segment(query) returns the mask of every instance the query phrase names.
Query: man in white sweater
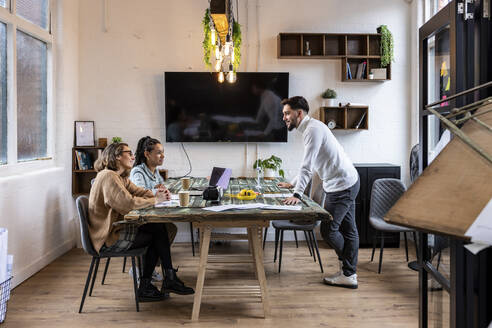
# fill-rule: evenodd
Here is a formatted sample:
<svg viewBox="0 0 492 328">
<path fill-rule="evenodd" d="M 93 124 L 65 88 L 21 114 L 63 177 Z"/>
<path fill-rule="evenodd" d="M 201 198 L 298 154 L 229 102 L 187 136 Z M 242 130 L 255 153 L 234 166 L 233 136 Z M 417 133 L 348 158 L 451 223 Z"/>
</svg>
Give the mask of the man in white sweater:
<svg viewBox="0 0 492 328">
<path fill-rule="evenodd" d="M 343 149 L 327 126 L 321 122 L 308 116 L 309 106 L 305 98 L 298 96 L 282 100 L 283 110 L 283 119 L 290 132 L 295 128 L 303 135 L 304 151 L 303 161 L 299 173 L 292 183 L 279 183 L 279 187 L 294 188 L 293 196 L 285 199 L 284 203 L 289 205 L 296 204 L 302 199 L 302 195 L 314 172 L 321 178 L 326 196 L 324 208 L 333 216 L 333 220 L 329 222 L 329 243 L 335 251 L 340 262 L 340 272 L 323 279 L 326 284 L 354 289 L 358 287 L 356 270 L 359 244 L 358 233 L 355 220 L 355 201 L 360 186 L 358 173 Z"/>
</svg>

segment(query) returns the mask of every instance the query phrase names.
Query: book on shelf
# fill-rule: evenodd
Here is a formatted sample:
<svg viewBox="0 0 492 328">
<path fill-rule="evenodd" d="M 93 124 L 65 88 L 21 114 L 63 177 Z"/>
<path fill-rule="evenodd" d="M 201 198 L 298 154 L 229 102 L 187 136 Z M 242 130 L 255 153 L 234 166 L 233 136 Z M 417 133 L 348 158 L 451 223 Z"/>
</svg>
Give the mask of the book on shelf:
<svg viewBox="0 0 492 328">
<path fill-rule="evenodd" d="M 366 115 L 366 112 L 364 112 L 361 116 L 357 123 L 354 126 L 355 129 L 359 129 L 359 128 L 361 125 Z"/>
<path fill-rule="evenodd" d="M 352 79 L 352 76 L 349 63 L 347 61 L 347 79 Z"/>
<path fill-rule="evenodd" d="M 93 163 L 90 156 L 87 152 L 78 150 L 75 150 L 76 154 L 78 169 L 81 170 L 86 170 L 93 169 Z"/>
<path fill-rule="evenodd" d="M 362 62 L 357 65 L 356 79 L 363 79 L 365 78 L 366 62 L 366 61 Z"/>
</svg>

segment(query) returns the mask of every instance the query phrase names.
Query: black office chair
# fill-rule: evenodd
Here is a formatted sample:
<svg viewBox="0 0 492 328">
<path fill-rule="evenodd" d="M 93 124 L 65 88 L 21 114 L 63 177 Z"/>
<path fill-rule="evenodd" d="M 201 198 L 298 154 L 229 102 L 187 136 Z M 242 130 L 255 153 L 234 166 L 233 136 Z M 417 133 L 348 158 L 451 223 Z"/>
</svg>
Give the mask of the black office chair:
<svg viewBox="0 0 492 328">
<path fill-rule="evenodd" d="M 297 222 L 292 222 L 288 220 L 280 220 L 278 221 L 272 221 L 272 225 L 275 229 L 275 245 L 274 262 L 276 262 L 278 245 L 280 244 L 279 257 L 279 269 L 278 271 L 280 274 L 282 259 L 283 239 L 284 231 L 288 230 L 293 231 L 296 238 L 296 247 L 297 245 L 297 240 L 296 231 L 304 231 L 305 237 L 311 255 L 316 263 L 316 257 L 317 257 L 320 267 L 322 273 L 324 273 L 322 262 L 320 257 L 318 245 L 314 230 L 320 223 L 320 221 L 312 221 L 303 223 Z M 310 190 L 309 195 L 312 199 L 323 207 L 325 196 L 321 180 L 313 190 L 312 180 L 306 189 L 306 190 Z"/>
<path fill-rule="evenodd" d="M 139 305 L 137 291 L 137 281 L 136 272 L 135 257 L 140 258 L 145 254 L 147 248 L 134 249 L 122 252 L 101 252 L 98 254 L 95 250 L 89 237 L 88 222 L 88 196 L 79 196 L 76 200 L 76 205 L 80 222 L 81 238 L 83 248 L 88 254 L 92 256 L 92 259 L 83 294 L 79 310 L 79 313 L 81 313 L 85 300 L 90 281 L 92 280 L 89 293 L 89 296 L 92 296 L 92 292 L 98 269 L 100 259 L 107 258 L 108 260 L 104 274 L 103 281 L 105 277 L 110 258 L 115 257 L 131 257 L 132 261 L 133 275 L 133 281 L 136 307 L 136 311 L 139 312 Z"/>
</svg>

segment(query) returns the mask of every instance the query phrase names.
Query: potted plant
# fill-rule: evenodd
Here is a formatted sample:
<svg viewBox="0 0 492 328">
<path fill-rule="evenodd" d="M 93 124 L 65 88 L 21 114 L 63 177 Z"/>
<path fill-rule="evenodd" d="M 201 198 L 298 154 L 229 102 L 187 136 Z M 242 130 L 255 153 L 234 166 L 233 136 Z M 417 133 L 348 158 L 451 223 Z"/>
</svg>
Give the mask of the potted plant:
<svg viewBox="0 0 492 328">
<path fill-rule="evenodd" d="M 118 143 L 122 142 L 122 138 L 120 137 L 113 137 L 112 139 L 112 143 Z"/>
<path fill-rule="evenodd" d="M 377 32 L 381 35 L 381 42 L 380 46 L 381 58 L 381 67 L 385 67 L 393 61 L 394 61 L 394 46 L 392 33 L 391 33 L 386 25 L 382 25 L 377 28 Z"/>
<path fill-rule="evenodd" d="M 328 107 L 332 107 L 336 106 L 336 102 L 335 100 L 337 96 L 337 94 L 335 90 L 328 88 L 321 94 L 321 96 L 323 99 L 323 106 Z"/>
<path fill-rule="evenodd" d="M 282 177 L 284 177 L 284 172 L 281 168 L 282 160 L 274 155 L 273 155 L 269 158 L 264 160 L 260 159 L 256 160 L 253 167 L 255 169 L 260 168 L 263 170 L 265 179 L 272 179 L 276 176 L 276 172 Z"/>
</svg>

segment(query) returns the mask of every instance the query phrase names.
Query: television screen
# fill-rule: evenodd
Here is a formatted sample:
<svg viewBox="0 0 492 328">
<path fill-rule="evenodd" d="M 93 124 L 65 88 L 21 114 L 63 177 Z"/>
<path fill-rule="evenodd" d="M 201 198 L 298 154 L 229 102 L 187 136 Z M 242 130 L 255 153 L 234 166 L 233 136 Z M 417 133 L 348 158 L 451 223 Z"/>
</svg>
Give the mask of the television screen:
<svg viewBox="0 0 492 328">
<path fill-rule="evenodd" d="M 233 84 L 226 82 L 218 83 L 216 73 L 202 72 L 165 72 L 165 106 L 166 142 L 287 142 L 287 130 L 282 118 L 282 109 L 281 100 L 288 97 L 289 73 L 237 73 L 237 81 Z"/>
</svg>

